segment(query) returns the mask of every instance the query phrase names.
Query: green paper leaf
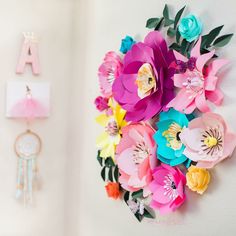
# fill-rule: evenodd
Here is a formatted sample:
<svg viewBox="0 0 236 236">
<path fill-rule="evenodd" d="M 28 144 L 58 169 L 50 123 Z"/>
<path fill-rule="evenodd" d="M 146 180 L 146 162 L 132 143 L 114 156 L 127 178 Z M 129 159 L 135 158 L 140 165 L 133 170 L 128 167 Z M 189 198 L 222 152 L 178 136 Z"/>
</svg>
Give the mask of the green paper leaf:
<svg viewBox="0 0 236 236">
<path fill-rule="evenodd" d="M 179 47 L 181 46 L 176 43 L 174 43 L 170 45 L 169 48 L 173 50 L 175 50 L 179 52 L 181 47 Z"/>
<path fill-rule="evenodd" d="M 179 43 L 180 41 L 181 36 L 179 31 L 177 29 L 176 32 L 176 42 Z"/>
<path fill-rule="evenodd" d="M 111 157 L 107 157 L 109 158 L 106 158 L 105 163 L 106 166 L 110 168 L 111 166 L 115 166 L 115 164 Z"/>
<path fill-rule="evenodd" d="M 228 35 L 224 35 L 219 37 L 214 41 L 213 45 L 216 47 L 222 47 L 229 43 L 229 42 L 231 39 L 233 35 L 234 34 L 226 34 Z"/>
<path fill-rule="evenodd" d="M 169 19 L 169 10 L 167 5 L 166 3 L 163 11 L 163 15 L 165 19 Z"/>
<path fill-rule="evenodd" d="M 114 171 L 114 177 L 116 181 L 117 182 L 118 182 L 119 176 L 119 170 L 117 165 L 116 164 Z"/>
<path fill-rule="evenodd" d="M 132 197 L 135 199 L 143 197 L 143 190 L 142 189 L 135 192 L 132 193 Z"/>
<path fill-rule="evenodd" d="M 202 38 L 201 45 L 201 49 L 206 47 L 206 45 L 208 34 L 207 35 L 203 35 Z"/>
<path fill-rule="evenodd" d="M 174 37 L 176 33 L 176 30 L 174 28 L 170 27 L 169 28 L 167 31 L 167 35 L 170 37 Z"/>
<path fill-rule="evenodd" d="M 174 22 L 174 20 L 169 19 L 165 19 L 164 22 L 164 26 L 166 27 L 172 25 Z"/>
<path fill-rule="evenodd" d="M 100 157 L 100 149 L 97 154 L 97 159 L 100 165 L 103 166 L 103 158 Z"/>
<path fill-rule="evenodd" d="M 102 169 L 101 174 L 102 179 L 105 181 L 106 181 L 106 167 L 105 165 Z"/>
<path fill-rule="evenodd" d="M 163 17 L 161 18 L 160 18 L 159 22 L 155 28 L 154 31 L 155 29 L 155 31 L 160 29 L 161 26 L 164 19 Z"/>
<path fill-rule="evenodd" d="M 147 20 L 146 24 L 146 28 L 147 28 L 151 29 L 156 27 L 159 23 L 161 18 L 151 18 Z"/>
<path fill-rule="evenodd" d="M 184 6 L 184 7 L 180 9 L 177 13 L 175 17 L 174 24 L 174 29 L 176 29 L 178 23 L 184 10 L 186 6 Z"/>
<path fill-rule="evenodd" d="M 154 212 L 148 211 L 145 207 L 144 212 L 143 216 L 145 216 L 143 217 L 154 219 L 155 217 L 155 216 Z"/>
<path fill-rule="evenodd" d="M 128 199 L 129 201 L 130 192 L 128 191 L 126 191 L 123 198 L 124 198 L 124 200 L 127 204 Z"/>
<path fill-rule="evenodd" d="M 182 54 L 185 55 L 186 55 L 188 47 L 189 47 L 190 43 L 188 42 L 184 39 L 183 39 L 181 44 L 181 48 L 180 49 Z"/>
<path fill-rule="evenodd" d="M 113 181 L 113 167 L 110 167 L 109 170 L 108 174 L 108 178 L 112 183 Z"/>
<path fill-rule="evenodd" d="M 186 49 L 186 54 L 189 59 L 190 57 L 192 48 L 194 47 L 195 43 L 195 41 L 193 41 L 190 43 L 189 41 Z"/>
<path fill-rule="evenodd" d="M 203 45 L 206 47 L 209 47 L 211 44 L 216 38 L 218 36 L 224 25 L 220 25 L 222 26 L 217 27 L 209 32 L 210 33 L 206 36 L 206 40 L 203 41 L 205 41 Z"/>
<path fill-rule="evenodd" d="M 136 218 L 139 222 L 141 222 L 143 218 L 143 216 L 138 213 L 134 214 Z"/>
</svg>

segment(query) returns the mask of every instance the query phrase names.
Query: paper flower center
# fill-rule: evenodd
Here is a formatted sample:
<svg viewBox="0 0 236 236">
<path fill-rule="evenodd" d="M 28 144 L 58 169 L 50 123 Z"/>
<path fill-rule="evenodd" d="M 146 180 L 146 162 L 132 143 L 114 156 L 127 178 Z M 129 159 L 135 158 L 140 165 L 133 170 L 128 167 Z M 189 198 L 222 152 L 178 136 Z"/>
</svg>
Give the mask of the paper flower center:
<svg viewBox="0 0 236 236">
<path fill-rule="evenodd" d="M 205 145 L 211 148 L 212 147 L 216 146 L 218 142 L 216 138 L 214 137 L 210 137 L 210 136 L 206 138 L 205 137 L 204 143 Z"/>
<path fill-rule="evenodd" d="M 156 80 L 154 75 L 153 70 L 150 64 L 149 63 L 145 63 L 139 68 L 137 76 L 136 83 L 138 87 L 138 96 L 141 98 L 143 98 L 151 94 L 156 88 Z"/>
<path fill-rule="evenodd" d="M 135 164 L 139 164 L 143 162 L 149 155 L 149 150 L 148 148 L 143 141 L 139 142 L 135 145 L 135 146 L 133 150 L 133 160 Z"/>
<path fill-rule="evenodd" d="M 113 136 L 117 135 L 119 131 L 119 128 L 116 121 L 112 120 L 114 121 L 109 121 L 106 127 L 105 126 L 105 131 L 109 134 L 107 135 Z"/>
<path fill-rule="evenodd" d="M 164 195 L 169 197 L 172 200 L 174 200 L 178 195 L 175 183 L 172 176 L 169 174 L 165 176 L 164 182 L 164 186 L 165 192 L 164 190 Z"/>
<path fill-rule="evenodd" d="M 213 156 L 214 155 L 222 151 L 223 145 L 223 139 L 222 134 L 219 130 L 218 128 L 209 128 L 209 129 L 205 131 L 202 135 L 201 144 L 202 142 L 202 150 L 205 154 Z"/>
<path fill-rule="evenodd" d="M 182 146 L 182 142 L 180 140 L 180 134 L 182 130 L 182 127 L 178 124 L 175 122 L 174 122 L 169 126 L 168 130 L 165 131 L 161 134 L 166 138 L 167 142 L 167 146 L 175 150 L 179 150 Z"/>
<path fill-rule="evenodd" d="M 202 74 L 198 71 L 197 70 L 189 71 L 188 69 L 187 75 L 187 79 L 183 84 L 183 85 L 189 92 L 197 94 L 197 93 L 201 93 L 203 91 L 204 83 L 204 78 Z"/>
</svg>

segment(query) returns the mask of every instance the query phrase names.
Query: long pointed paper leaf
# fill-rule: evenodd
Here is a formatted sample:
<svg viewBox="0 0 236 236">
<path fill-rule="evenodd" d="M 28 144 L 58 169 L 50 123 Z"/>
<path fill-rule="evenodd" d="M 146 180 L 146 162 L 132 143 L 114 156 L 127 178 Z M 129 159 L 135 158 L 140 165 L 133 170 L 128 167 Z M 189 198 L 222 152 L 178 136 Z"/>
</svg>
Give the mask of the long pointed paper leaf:
<svg viewBox="0 0 236 236">
<path fill-rule="evenodd" d="M 214 41 L 213 45 L 216 47 L 222 47 L 229 43 L 229 42 L 231 39 L 233 35 L 234 34 L 226 34 L 228 35 L 224 35 L 220 37 L 219 37 Z"/>
<path fill-rule="evenodd" d="M 163 11 L 163 15 L 165 19 L 169 19 L 169 13 L 168 6 L 166 3 Z"/>
<path fill-rule="evenodd" d="M 176 29 L 178 23 L 184 10 L 186 6 L 183 7 L 183 8 L 179 10 L 175 17 L 174 25 L 174 29 Z"/>
<path fill-rule="evenodd" d="M 97 159 L 100 165 L 103 166 L 103 158 L 100 157 L 100 149 L 97 154 Z"/>
<path fill-rule="evenodd" d="M 124 198 L 124 200 L 127 204 L 128 199 L 129 201 L 130 192 L 128 191 L 126 191 L 123 198 Z"/>
<path fill-rule="evenodd" d="M 224 25 L 220 25 L 222 26 L 217 27 L 209 32 L 209 33 L 206 38 L 205 46 L 208 47 L 211 45 L 211 44 L 216 38 L 218 36 Z"/>
<path fill-rule="evenodd" d="M 159 23 L 156 25 L 155 30 L 159 30 L 161 26 L 164 19 L 163 16 L 161 19 L 160 17 Z"/>
<path fill-rule="evenodd" d="M 146 28 L 147 28 L 151 29 L 156 27 L 159 23 L 160 22 L 160 18 L 151 18 L 147 20 L 146 24 Z"/>
<path fill-rule="evenodd" d="M 117 182 L 118 182 L 119 176 L 119 170 L 117 165 L 116 164 L 114 171 L 114 177 L 116 181 Z"/>
<path fill-rule="evenodd" d="M 101 176 L 104 181 L 106 181 L 106 166 L 104 166 L 101 172 Z"/>
<path fill-rule="evenodd" d="M 144 212 L 143 216 L 145 216 L 143 217 L 154 219 L 155 217 L 154 213 L 149 212 L 145 207 Z"/>
</svg>

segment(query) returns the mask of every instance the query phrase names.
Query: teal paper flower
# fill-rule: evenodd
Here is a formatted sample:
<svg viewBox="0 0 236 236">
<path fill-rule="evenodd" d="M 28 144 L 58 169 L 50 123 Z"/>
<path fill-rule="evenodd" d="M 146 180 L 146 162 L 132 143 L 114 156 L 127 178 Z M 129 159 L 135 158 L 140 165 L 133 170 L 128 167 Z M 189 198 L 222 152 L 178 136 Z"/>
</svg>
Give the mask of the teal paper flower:
<svg viewBox="0 0 236 236">
<path fill-rule="evenodd" d="M 202 24 L 198 18 L 196 16 L 192 15 L 189 15 L 181 19 L 180 24 L 178 28 L 179 31 L 181 36 L 189 42 L 191 42 L 198 38 L 202 31 Z"/>
<path fill-rule="evenodd" d="M 183 163 L 188 168 L 191 162 L 183 153 L 185 147 L 180 139 L 180 134 L 183 128 L 188 126 L 189 121 L 190 117 L 188 117 L 184 114 L 177 111 L 171 108 L 168 112 L 162 112 L 160 115 L 160 119 L 157 123 L 158 131 L 154 135 L 154 139 L 158 146 L 157 153 L 158 159 L 162 162 L 171 166 L 175 166 Z"/>
<path fill-rule="evenodd" d="M 126 54 L 136 42 L 134 41 L 132 37 L 128 36 L 127 36 L 123 39 L 122 40 L 120 49 L 120 53 L 121 52 L 124 54 Z"/>
</svg>

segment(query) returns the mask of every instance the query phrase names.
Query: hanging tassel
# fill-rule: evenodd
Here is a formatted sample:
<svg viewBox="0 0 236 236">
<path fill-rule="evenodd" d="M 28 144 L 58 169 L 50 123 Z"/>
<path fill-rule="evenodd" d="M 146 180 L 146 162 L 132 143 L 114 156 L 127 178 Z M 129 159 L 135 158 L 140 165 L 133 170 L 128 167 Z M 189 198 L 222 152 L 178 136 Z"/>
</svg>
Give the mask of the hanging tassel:
<svg viewBox="0 0 236 236">
<path fill-rule="evenodd" d="M 23 188 L 23 182 L 22 180 L 23 172 L 22 159 L 20 158 L 18 158 L 18 164 L 17 179 L 17 186 L 16 197 L 17 199 L 21 197 Z"/>
<path fill-rule="evenodd" d="M 19 158 L 18 161 L 18 166 L 17 181 L 17 185 L 16 198 L 19 199 L 22 197 L 22 193 L 23 193 L 24 205 L 26 206 L 33 203 L 33 184 L 35 181 L 37 173 L 36 162 L 36 161 L 35 157 L 33 157 L 29 159 Z"/>
</svg>

